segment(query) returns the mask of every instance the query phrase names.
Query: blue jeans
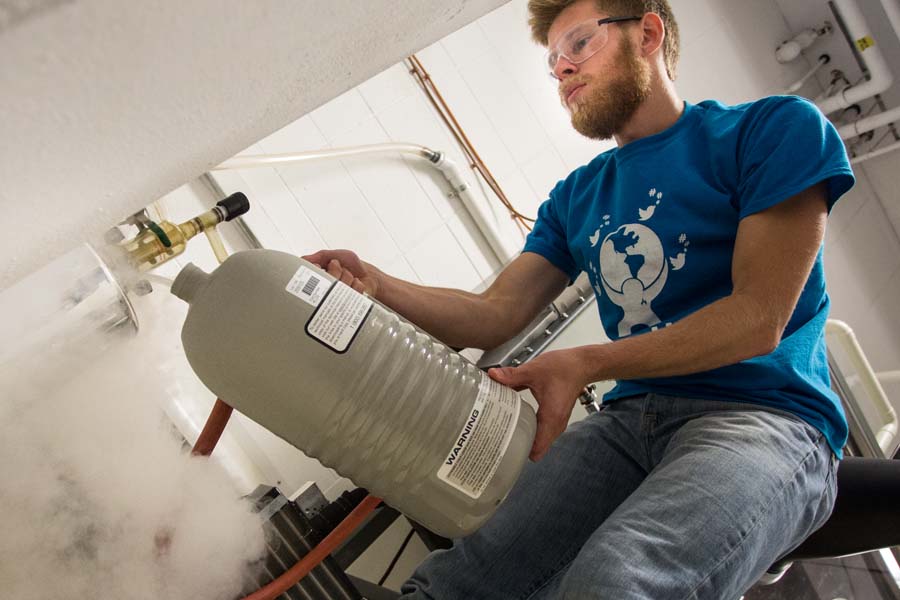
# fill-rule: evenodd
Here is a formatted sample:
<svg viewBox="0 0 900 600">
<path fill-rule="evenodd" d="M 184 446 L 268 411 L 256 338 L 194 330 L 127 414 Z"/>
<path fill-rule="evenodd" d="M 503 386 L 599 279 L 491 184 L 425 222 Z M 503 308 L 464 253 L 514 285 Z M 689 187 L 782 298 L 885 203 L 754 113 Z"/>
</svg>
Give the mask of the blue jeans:
<svg viewBox="0 0 900 600">
<path fill-rule="evenodd" d="M 820 432 L 795 416 L 753 405 L 648 394 L 617 401 L 568 428 L 541 461 L 528 464 L 505 502 L 481 529 L 445 550 L 432 553 L 402 587 L 403 598 L 444 600 L 631 599 L 737 599 L 775 562 L 825 522 L 834 504 L 837 462 Z"/>
</svg>

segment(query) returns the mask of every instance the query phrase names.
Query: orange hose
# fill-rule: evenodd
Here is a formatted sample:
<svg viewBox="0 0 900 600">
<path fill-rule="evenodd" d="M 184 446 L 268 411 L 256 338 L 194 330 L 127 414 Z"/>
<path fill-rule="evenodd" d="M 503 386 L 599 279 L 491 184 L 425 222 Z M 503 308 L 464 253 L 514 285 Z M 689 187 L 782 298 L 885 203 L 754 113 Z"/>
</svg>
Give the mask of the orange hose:
<svg viewBox="0 0 900 600">
<path fill-rule="evenodd" d="M 221 399 L 217 399 L 204 427 L 190 453 L 195 456 L 209 456 L 212 452 L 220 438 L 233 411 L 233 408 L 225 403 Z"/>
<path fill-rule="evenodd" d="M 380 498 L 368 495 L 342 522 L 306 555 L 292 567 L 276 579 L 258 590 L 246 596 L 243 600 L 273 600 L 293 586 L 304 577 L 333 551 L 381 502 Z"/>
</svg>

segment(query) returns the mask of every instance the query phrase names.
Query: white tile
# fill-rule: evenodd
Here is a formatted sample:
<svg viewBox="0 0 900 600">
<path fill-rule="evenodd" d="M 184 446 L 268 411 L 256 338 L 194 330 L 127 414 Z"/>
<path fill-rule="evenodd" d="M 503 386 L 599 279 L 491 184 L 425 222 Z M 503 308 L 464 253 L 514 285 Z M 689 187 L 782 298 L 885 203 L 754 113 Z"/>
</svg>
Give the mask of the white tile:
<svg viewBox="0 0 900 600">
<path fill-rule="evenodd" d="M 388 263 L 377 265 L 378 268 L 387 274 L 405 281 L 416 283 L 421 283 L 420 279 L 404 256 L 400 255 Z"/>
<path fill-rule="evenodd" d="M 293 248 L 285 237 L 266 213 L 264 207 L 255 207 L 245 214 L 242 218 L 251 231 L 252 231 L 264 248 L 290 253 L 294 252 Z"/>
<path fill-rule="evenodd" d="M 526 2 L 518 0 L 504 5 L 478 20 L 479 23 L 494 51 L 503 64 L 504 72 L 516 82 L 523 93 L 536 82 L 542 85 L 555 86 L 546 64 L 546 48 L 531 39 L 531 32 L 527 25 L 528 15 Z"/>
<path fill-rule="evenodd" d="M 424 285 L 446 287 L 467 290 L 474 289 L 480 284 L 481 278 L 461 247 L 447 227 L 441 227 L 415 248 L 404 255 Z"/>
<path fill-rule="evenodd" d="M 503 143 L 518 165 L 524 164 L 550 145 L 550 141 L 516 84 L 506 73 L 503 64 L 494 52 L 489 52 L 473 63 L 464 71 L 463 77 Z M 498 169 L 504 166 L 498 165 Z"/>
<path fill-rule="evenodd" d="M 548 196 L 549 188 L 539 194 L 532 186 L 520 168 L 504 173 L 494 173 L 495 177 L 510 202 L 517 211 L 530 218 L 536 218 L 539 206 Z M 568 172 L 564 167 L 558 175 L 563 176 Z"/>
<path fill-rule="evenodd" d="M 422 96 L 415 95 L 396 104 L 383 111 L 376 117 L 392 141 L 424 145 L 432 149 L 446 152 L 455 149 L 455 143 L 445 130 L 443 125 Z"/>
<path fill-rule="evenodd" d="M 900 162 L 900 151 L 895 151 L 860 163 L 856 169 L 858 180 L 857 187 L 865 183 L 872 189 L 872 193 L 877 197 L 882 204 L 896 232 L 900 236 L 900 201 L 898 201 L 897 191 L 900 187 L 900 170 L 898 166 Z"/>
<path fill-rule="evenodd" d="M 775 60 L 774 51 L 781 42 L 791 37 L 791 32 L 783 14 L 775 2 L 746 2 L 746 0 L 724 0 L 721 8 L 726 31 L 730 34 L 732 45 L 737 49 L 745 66 L 743 76 L 760 90 L 759 95 L 782 89 L 802 76 L 808 70 L 808 64 L 803 60 L 797 60 L 787 64 L 780 63 Z M 814 56 L 819 56 L 815 45 L 811 50 Z M 818 20 L 807 25 L 819 25 Z"/>
<path fill-rule="evenodd" d="M 569 173 L 556 151 L 552 147 L 544 150 L 534 158 L 522 166 L 522 172 L 537 196 L 542 199 L 546 199 L 555 185 Z"/>
<path fill-rule="evenodd" d="M 504 124 L 509 130 L 509 119 L 503 116 L 505 108 L 500 105 L 495 113 L 487 111 L 481 101 L 481 97 L 492 92 L 472 84 L 458 72 L 452 71 L 440 75 L 432 74 L 432 77 L 453 113 L 460 126 L 475 148 L 480 157 L 491 170 L 508 170 L 516 164 L 508 144 L 518 143 L 519 139 L 510 139 L 507 143 L 499 133 L 498 124 Z M 527 155 L 535 144 L 527 141 L 528 146 L 520 152 Z M 516 111 L 520 116 L 524 109 L 519 101 Z M 529 139 L 540 132 L 533 130 L 533 134 L 524 134 Z M 530 129 L 519 123 L 518 129 Z"/>
<path fill-rule="evenodd" d="M 358 123 L 352 128 L 335 137 L 333 143 L 335 147 L 360 146 L 387 143 L 391 142 L 390 137 L 377 119 L 375 115 L 371 115 Z M 366 155 L 359 158 L 362 160 L 368 160 L 370 156 Z"/>
<path fill-rule="evenodd" d="M 433 76 L 439 79 L 443 77 L 448 73 L 458 73 L 458 67 L 451 58 L 444 45 L 439 41 L 415 53 L 415 55 L 428 73 Z"/>
<path fill-rule="evenodd" d="M 823 260 L 825 269 L 827 289 L 832 302 L 829 316 L 849 322 L 860 312 L 861 308 L 867 307 L 871 302 L 875 294 L 870 288 L 868 278 L 864 277 L 849 256 L 843 245 L 843 239 L 838 238 L 833 241 L 826 241 Z"/>
<path fill-rule="evenodd" d="M 859 314 L 855 331 L 862 348 L 875 371 L 900 370 L 900 266 L 871 305 L 870 309 Z"/>
<path fill-rule="evenodd" d="M 366 260 L 377 264 L 391 260 L 400 252 L 378 217 L 367 204 L 363 196 L 341 163 L 328 161 L 311 164 L 285 166 L 278 169 L 284 181 L 316 228 L 328 247 L 352 249 Z"/>
<path fill-rule="evenodd" d="M 242 175 L 249 185 L 256 207 L 263 210 L 289 245 L 291 252 L 297 255 L 304 255 L 326 247 L 324 241 L 294 196 L 285 184 L 278 172 L 273 168 L 260 168 L 243 170 Z"/>
<path fill-rule="evenodd" d="M 892 228 L 885 218 L 883 210 L 878 202 L 867 202 L 854 217 L 845 232 L 842 242 L 849 263 L 867 282 L 868 297 L 871 302 L 887 283 L 889 278 L 900 265 L 900 245 Z"/>
<path fill-rule="evenodd" d="M 372 115 L 371 111 L 356 88 L 353 88 L 311 112 L 309 116 L 326 140 L 330 142 L 341 134 L 351 129 L 356 125 Z"/>
<path fill-rule="evenodd" d="M 693 41 L 698 37 L 714 28 L 721 28 L 723 24 L 724 12 L 722 2 L 715 0 L 678 0 L 674 4 L 673 9 L 675 18 L 678 24 L 680 38 L 683 46 Z"/>
<path fill-rule="evenodd" d="M 524 242 L 524 229 L 515 221 L 506 207 L 501 203 L 496 195 L 481 178 L 473 178 L 470 190 L 471 201 L 475 205 L 472 210 L 480 210 L 482 217 L 486 222 L 486 226 L 492 227 L 500 243 L 505 249 L 507 256 L 514 256 L 518 254 Z M 512 202 L 514 207 L 521 208 L 523 203 L 519 200 L 524 196 L 518 192 L 516 185 L 510 186 L 510 182 L 516 182 L 516 178 L 508 179 L 501 173 L 497 178 L 504 192 Z M 461 217 L 469 214 L 469 210 L 460 200 L 455 215 Z M 531 188 L 525 183 L 526 188 Z"/>
<path fill-rule="evenodd" d="M 482 281 L 490 278 L 498 272 L 502 266 L 494 254 L 485 237 L 468 214 L 461 214 L 448 220 L 447 225 L 453 236 L 459 244 L 478 273 Z"/>
<path fill-rule="evenodd" d="M 483 31 L 475 21 L 445 37 L 440 43 L 446 50 L 451 59 L 458 68 L 463 68 L 490 51 L 491 47 Z"/>
<path fill-rule="evenodd" d="M 872 198 L 871 189 L 866 180 L 858 180 L 857 185 L 837 201 L 829 215 L 826 236 L 826 241 L 835 239 L 843 235 L 859 211 Z"/>
<path fill-rule="evenodd" d="M 320 149 L 327 146 L 328 142 L 320 132 L 310 116 L 306 115 L 267 137 L 259 141 L 257 145 L 262 149 L 261 154 L 277 154 L 296 153 Z"/>
<path fill-rule="evenodd" d="M 404 62 L 400 62 L 362 83 L 358 88 L 361 95 L 373 113 L 377 114 L 383 110 L 411 96 L 421 93 L 415 80 Z"/>
<path fill-rule="evenodd" d="M 159 199 L 156 204 L 162 210 L 161 218 L 175 223 L 181 223 L 195 217 L 211 208 L 214 202 L 210 195 L 201 197 L 186 183 Z"/>
<path fill-rule="evenodd" d="M 495 125 L 498 115 L 494 113 L 487 113 L 478 99 L 485 91 L 472 86 L 466 80 L 441 47 L 438 45 L 420 53 L 420 59 L 435 85 L 439 90 L 465 133 L 490 170 L 506 170 L 512 168 L 514 161 L 506 144 L 498 133 Z M 450 133 L 427 101 L 423 100 L 434 120 L 449 138 Z M 453 140 L 452 144 L 455 149 L 457 144 Z"/>
<path fill-rule="evenodd" d="M 513 0 L 502 5 L 478 19 L 477 21 L 489 43 L 495 48 L 500 48 L 509 46 L 518 49 L 526 45 L 536 45 L 531 39 L 531 34 L 527 24 L 528 17 L 527 0 Z"/>
<path fill-rule="evenodd" d="M 393 142 L 418 144 L 443 153 L 461 168 L 468 178 L 470 172 L 466 166 L 468 164 L 456 143 L 450 136 L 439 118 L 423 97 L 413 96 L 389 108 L 378 115 L 378 120 Z M 405 159 L 413 174 L 440 214 L 445 217 L 452 212 L 453 201 L 447 197 L 450 191 L 446 181 L 435 168 L 418 159 Z"/>
<path fill-rule="evenodd" d="M 878 202 L 870 201 L 861 208 L 841 235 L 826 240 L 824 260 L 829 293 L 832 299 L 832 317 L 847 321 L 853 328 L 867 318 L 873 305 L 881 301 L 894 273 L 900 268 L 900 252 L 889 225 L 885 221 Z"/>
<path fill-rule="evenodd" d="M 429 232 L 442 224 L 442 219 L 429 198 L 399 153 L 345 158 L 341 159 L 350 175 L 401 250 L 407 250 Z M 382 143 L 388 141 L 388 137 L 374 116 L 337 140 L 340 145 L 352 145 Z"/>
</svg>

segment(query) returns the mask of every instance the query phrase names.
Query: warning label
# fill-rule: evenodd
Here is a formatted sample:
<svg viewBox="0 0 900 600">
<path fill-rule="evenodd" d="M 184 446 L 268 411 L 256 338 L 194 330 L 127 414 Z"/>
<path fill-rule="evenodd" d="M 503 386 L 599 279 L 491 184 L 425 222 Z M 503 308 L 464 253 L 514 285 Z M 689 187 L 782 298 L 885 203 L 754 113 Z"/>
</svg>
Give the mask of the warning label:
<svg viewBox="0 0 900 600">
<path fill-rule="evenodd" d="M 437 473 L 438 478 L 475 499 L 479 497 L 490 482 L 510 443 L 518 421 L 520 401 L 517 393 L 511 389 L 501 385 L 482 373 L 482 379 L 474 405 L 454 445 Z"/>
<path fill-rule="evenodd" d="M 339 353 L 346 352 L 366 318 L 373 304 L 372 300 L 341 282 L 337 281 L 328 292 L 306 325 L 306 330 L 309 335 Z"/>
</svg>

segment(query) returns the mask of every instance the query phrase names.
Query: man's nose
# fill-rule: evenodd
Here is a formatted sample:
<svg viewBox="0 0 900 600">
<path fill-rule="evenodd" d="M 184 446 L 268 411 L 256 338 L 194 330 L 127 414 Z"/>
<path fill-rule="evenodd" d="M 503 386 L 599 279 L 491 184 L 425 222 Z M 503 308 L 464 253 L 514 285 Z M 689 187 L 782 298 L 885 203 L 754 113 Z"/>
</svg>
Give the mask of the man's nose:
<svg viewBox="0 0 900 600">
<path fill-rule="evenodd" d="M 555 65 L 552 71 L 553 74 L 556 79 L 561 80 L 577 72 L 577 65 L 568 60 L 565 56 L 559 56 Z"/>
</svg>

